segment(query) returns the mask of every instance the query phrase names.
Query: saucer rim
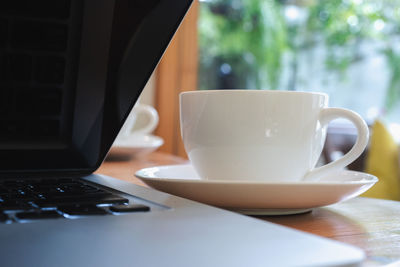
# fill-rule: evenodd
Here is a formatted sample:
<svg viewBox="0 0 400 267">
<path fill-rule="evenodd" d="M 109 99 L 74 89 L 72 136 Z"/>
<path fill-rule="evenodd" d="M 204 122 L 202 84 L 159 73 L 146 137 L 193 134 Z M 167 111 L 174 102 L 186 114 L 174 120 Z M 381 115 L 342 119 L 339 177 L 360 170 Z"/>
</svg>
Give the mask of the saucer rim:
<svg viewBox="0 0 400 267">
<path fill-rule="evenodd" d="M 115 144 L 112 145 L 112 147 L 119 148 L 154 148 L 162 146 L 164 143 L 164 139 L 161 137 L 155 135 L 149 134 L 133 134 L 127 138 L 131 138 L 134 136 L 146 136 L 154 140 L 152 140 L 152 141 L 138 145 L 132 145 L 120 144 L 122 143 L 117 144 L 115 143 L 117 140 L 114 141 Z"/>
<path fill-rule="evenodd" d="M 334 185 L 363 185 L 374 184 L 380 180 L 377 177 L 371 174 L 363 172 L 350 170 L 341 170 L 336 172 L 341 173 L 348 173 L 362 176 L 361 180 L 341 181 L 295 181 L 297 182 L 289 181 L 257 181 L 235 180 L 212 180 L 202 179 L 198 177 L 185 179 L 183 178 L 159 177 L 151 176 L 146 174 L 146 172 L 150 172 L 154 169 L 177 168 L 189 167 L 193 168 L 191 164 L 177 164 L 173 165 L 163 165 L 150 167 L 141 169 L 135 172 L 135 176 L 140 179 L 147 180 L 156 180 L 164 182 L 179 183 L 187 183 L 210 184 L 242 184 L 279 186 L 281 185 L 290 186 L 300 186 L 327 185 L 325 186 Z"/>
</svg>

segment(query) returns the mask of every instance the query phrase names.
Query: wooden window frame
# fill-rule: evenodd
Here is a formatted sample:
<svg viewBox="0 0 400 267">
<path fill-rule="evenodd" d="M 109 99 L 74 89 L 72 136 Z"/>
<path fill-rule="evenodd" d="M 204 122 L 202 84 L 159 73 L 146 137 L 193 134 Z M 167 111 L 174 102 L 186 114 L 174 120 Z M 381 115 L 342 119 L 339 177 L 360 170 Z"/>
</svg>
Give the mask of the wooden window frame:
<svg viewBox="0 0 400 267">
<path fill-rule="evenodd" d="M 160 121 L 155 133 L 164 139 L 164 144 L 160 149 L 160 151 L 187 158 L 181 139 L 179 121 L 179 94 L 182 92 L 196 90 L 197 86 L 198 43 L 197 34 L 197 26 L 199 3 L 195 0 L 171 42 L 157 68 L 156 73 L 155 105 L 160 117 Z"/>
</svg>

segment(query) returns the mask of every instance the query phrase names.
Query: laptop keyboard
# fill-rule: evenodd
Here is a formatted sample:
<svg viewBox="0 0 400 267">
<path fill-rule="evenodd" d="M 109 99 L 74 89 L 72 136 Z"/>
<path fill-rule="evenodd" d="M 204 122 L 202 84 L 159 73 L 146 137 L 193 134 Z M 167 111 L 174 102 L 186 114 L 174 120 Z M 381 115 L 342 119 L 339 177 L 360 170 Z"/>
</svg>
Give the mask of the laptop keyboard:
<svg viewBox="0 0 400 267">
<path fill-rule="evenodd" d="M 5 223 L 28 222 L 43 219 L 47 219 L 64 218 L 71 219 L 95 215 L 115 215 L 134 212 L 145 212 L 151 210 L 148 206 L 137 203 L 133 203 L 129 199 L 103 189 L 85 181 L 77 179 L 62 178 L 58 179 L 16 180 L 0 181 L 0 222 Z"/>
</svg>

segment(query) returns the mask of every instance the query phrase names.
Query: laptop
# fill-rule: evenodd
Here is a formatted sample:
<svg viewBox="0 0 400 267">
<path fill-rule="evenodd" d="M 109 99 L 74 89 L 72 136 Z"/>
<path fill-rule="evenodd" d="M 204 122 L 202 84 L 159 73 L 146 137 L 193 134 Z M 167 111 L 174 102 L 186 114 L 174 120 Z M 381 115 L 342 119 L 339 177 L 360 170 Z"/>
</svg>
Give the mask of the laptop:
<svg viewBox="0 0 400 267">
<path fill-rule="evenodd" d="M 5 0 L 0 2 L 0 223 L 0 253 L 2 266 L 311 266 L 356 265 L 363 260 L 364 253 L 356 248 L 249 217 L 202 204 L 105 176 L 92 174 L 101 164 L 134 104 L 191 4 L 190 0 Z"/>
</svg>

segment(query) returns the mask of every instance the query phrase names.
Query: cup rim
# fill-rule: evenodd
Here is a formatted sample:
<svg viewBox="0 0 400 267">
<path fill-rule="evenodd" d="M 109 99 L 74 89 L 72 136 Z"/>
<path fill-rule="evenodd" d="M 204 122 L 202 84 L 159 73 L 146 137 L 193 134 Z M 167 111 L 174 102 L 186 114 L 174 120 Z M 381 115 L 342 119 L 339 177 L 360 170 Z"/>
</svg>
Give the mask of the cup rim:
<svg viewBox="0 0 400 267">
<path fill-rule="evenodd" d="M 213 94 L 217 93 L 221 94 L 228 93 L 247 93 L 251 94 L 253 93 L 274 94 L 282 94 L 303 95 L 317 95 L 321 96 L 328 97 L 327 93 L 320 92 L 296 91 L 279 90 L 255 89 L 213 89 L 209 90 L 201 90 L 189 91 L 181 92 L 180 95 L 201 94 Z"/>
</svg>

